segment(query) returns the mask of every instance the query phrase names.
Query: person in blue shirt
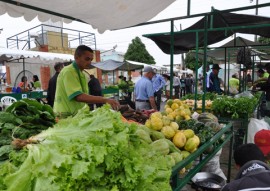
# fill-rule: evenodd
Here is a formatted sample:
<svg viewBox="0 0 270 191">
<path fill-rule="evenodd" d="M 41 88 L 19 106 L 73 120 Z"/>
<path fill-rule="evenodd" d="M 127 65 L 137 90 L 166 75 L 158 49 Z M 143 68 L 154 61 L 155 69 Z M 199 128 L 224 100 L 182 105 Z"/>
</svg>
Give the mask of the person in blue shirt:
<svg viewBox="0 0 270 191">
<path fill-rule="evenodd" d="M 155 74 L 155 72 L 152 67 L 148 66 L 147 65 L 144 69 L 144 73 L 141 79 L 135 84 L 134 93 L 135 100 L 136 110 L 148 110 L 152 109 L 157 110 L 157 109 L 154 97 L 154 91 L 152 81 L 151 81 Z"/>
<path fill-rule="evenodd" d="M 210 74 L 209 79 L 209 90 L 210 92 L 214 92 L 220 94 L 222 93 L 222 91 L 220 87 L 220 81 L 218 77 L 219 70 L 221 69 L 218 64 L 213 64 L 212 69 L 211 67 L 212 71 Z"/>
<path fill-rule="evenodd" d="M 165 86 L 166 82 L 164 78 L 162 78 L 164 77 L 158 74 L 155 74 L 152 79 L 154 94 L 156 104 L 158 112 L 160 110 L 161 98 L 163 87 Z"/>
</svg>

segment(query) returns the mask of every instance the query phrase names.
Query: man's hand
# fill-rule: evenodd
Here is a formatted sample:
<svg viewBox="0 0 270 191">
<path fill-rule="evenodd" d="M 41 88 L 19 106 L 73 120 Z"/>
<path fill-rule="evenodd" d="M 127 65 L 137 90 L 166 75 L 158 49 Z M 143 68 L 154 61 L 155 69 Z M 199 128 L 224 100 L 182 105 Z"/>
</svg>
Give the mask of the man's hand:
<svg viewBox="0 0 270 191">
<path fill-rule="evenodd" d="M 118 101 L 111 99 L 107 99 L 106 102 L 107 103 L 111 105 L 112 109 L 117 110 L 118 111 L 120 107 L 120 105 Z"/>
</svg>

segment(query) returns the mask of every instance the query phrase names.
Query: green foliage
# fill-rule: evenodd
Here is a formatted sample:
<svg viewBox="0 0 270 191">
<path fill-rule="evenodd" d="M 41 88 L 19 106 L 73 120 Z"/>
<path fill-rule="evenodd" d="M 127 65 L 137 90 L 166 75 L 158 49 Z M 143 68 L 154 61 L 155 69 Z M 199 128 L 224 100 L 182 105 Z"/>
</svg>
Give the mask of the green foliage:
<svg viewBox="0 0 270 191">
<path fill-rule="evenodd" d="M 9 148 L 13 138 L 26 139 L 41 132 L 42 130 L 52 126 L 55 124 L 55 119 L 52 108 L 48 105 L 44 105 L 40 103 L 35 100 L 30 100 L 24 99 L 14 103 L 6 109 L 6 112 L 0 112 L 0 161 L 1 161 L 7 158 L 7 153 L 9 150 L 3 148 Z M 1 154 L 1 153 L 5 149 L 6 152 Z"/>
<path fill-rule="evenodd" d="M 84 110 L 80 110 L 76 116 L 60 120 L 53 128 L 43 131 L 32 139 L 39 140 L 39 144 L 27 144 L 27 155 L 24 150 L 14 153 L 12 157 L 17 160 L 11 159 L 0 165 L 0 190 L 33 191 L 41 191 L 45 190 L 56 191 L 81 190 L 106 191 L 118 191 L 141 190 L 153 191 L 160 190 L 166 191 L 171 190 L 170 184 L 171 168 L 167 163 L 167 157 L 161 155 L 153 149 L 151 145 L 142 141 L 135 133 L 138 128 L 137 124 L 129 124 L 121 122 L 120 113 L 111 111 L 107 105 L 92 112 Z"/>
<path fill-rule="evenodd" d="M 196 57 L 194 52 L 189 52 L 186 54 L 185 61 L 186 67 L 194 71 L 195 71 L 196 61 Z M 200 68 L 203 64 L 203 60 L 200 58 L 198 58 L 198 68 Z M 211 59 L 210 59 L 206 62 L 208 62 L 208 65 L 212 65 L 213 64 L 213 60 Z"/>
<path fill-rule="evenodd" d="M 139 37 L 135 37 L 137 38 L 133 39 L 131 45 L 130 43 L 127 51 L 125 55 L 124 54 L 124 59 L 126 60 L 130 60 L 145 63 L 150 64 L 154 64 L 156 63 L 154 58 L 150 55 L 146 49 L 145 45 L 143 43 Z"/>
<path fill-rule="evenodd" d="M 258 39 L 258 43 L 259 42 L 264 45 L 269 45 L 270 43 L 270 38 L 263 37 L 259 37 Z M 264 49 L 259 49 L 259 50 L 268 54 L 270 54 L 270 49 L 268 48 L 262 48 Z"/>
<path fill-rule="evenodd" d="M 255 97 L 250 98 L 246 97 L 233 98 L 231 97 L 224 96 L 222 97 L 214 100 L 212 104 L 212 110 L 215 114 L 220 116 L 223 117 L 229 117 L 234 119 L 243 118 L 241 119 L 247 118 L 254 112 L 255 108 L 258 103 L 258 99 Z"/>
</svg>

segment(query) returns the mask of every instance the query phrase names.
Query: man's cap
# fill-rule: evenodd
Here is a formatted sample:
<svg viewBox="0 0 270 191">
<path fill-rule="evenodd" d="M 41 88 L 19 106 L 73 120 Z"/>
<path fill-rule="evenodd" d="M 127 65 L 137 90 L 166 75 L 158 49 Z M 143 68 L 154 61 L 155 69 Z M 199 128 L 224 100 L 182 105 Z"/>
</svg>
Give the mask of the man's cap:
<svg viewBox="0 0 270 191">
<path fill-rule="evenodd" d="M 265 156 L 269 154 L 270 152 L 270 130 L 266 130 L 264 129 L 259 131 L 255 134 L 254 138 L 254 142 L 260 149 L 264 154 Z"/>
<path fill-rule="evenodd" d="M 260 68 L 257 72 L 260 73 L 264 73 L 264 70 Z"/>
<path fill-rule="evenodd" d="M 217 69 L 217 70 L 221 69 L 218 64 L 213 64 L 212 68 L 210 69 Z"/>
<path fill-rule="evenodd" d="M 156 70 L 150 66 L 145 66 L 143 72 L 147 72 L 148 73 L 149 72 L 156 73 Z"/>
</svg>

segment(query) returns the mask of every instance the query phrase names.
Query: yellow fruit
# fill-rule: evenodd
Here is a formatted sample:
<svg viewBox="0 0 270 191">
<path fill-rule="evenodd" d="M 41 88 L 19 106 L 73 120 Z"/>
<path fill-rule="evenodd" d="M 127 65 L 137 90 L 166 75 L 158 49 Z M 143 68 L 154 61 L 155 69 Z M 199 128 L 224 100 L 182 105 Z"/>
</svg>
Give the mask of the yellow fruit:
<svg viewBox="0 0 270 191">
<path fill-rule="evenodd" d="M 171 121 L 167 116 L 163 116 L 162 120 L 163 122 L 164 127 L 165 126 L 170 125 Z"/>
<path fill-rule="evenodd" d="M 185 108 L 182 104 L 179 108 L 180 110 L 184 110 Z"/>
<path fill-rule="evenodd" d="M 181 110 L 180 112 L 180 116 L 184 117 L 186 115 L 185 110 Z"/>
<path fill-rule="evenodd" d="M 173 112 L 174 111 L 170 108 L 166 108 L 165 112 L 168 114 Z"/>
<path fill-rule="evenodd" d="M 180 176 L 181 175 L 185 174 L 186 170 L 185 168 L 186 167 L 182 168 L 179 172 Z"/>
<path fill-rule="evenodd" d="M 174 120 L 174 116 L 169 114 L 169 115 L 166 116 L 172 121 Z"/>
<path fill-rule="evenodd" d="M 196 135 L 193 136 L 194 140 L 194 141 L 197 146 L 197 148 L 200 144 L 200 138 Z"/>
<path fill-rule="evenodd" d="M 183 132 L 187 139 L 192 138 L 195 134 L 193 130 L 189 129 L 185 130 L 183 131 L 185 132 Z"/>
<path fill-rule="evenodd" d="M 176 103 L 174 103 L 171 105 L 171 109 L 175 110 L 179 108 L 179 105 Z"/>
<path fill-rule="evenodd" d="M 175 114 L 171 113 L 166 116 L 168 117 L 173 121 L 175 118 Z"/>
<path fill-rule="evenodd" d="M 195 152 L 197 149 L 196 147 L 195 149 L 194 149 L 191 151 L 189 152 L 191 153 Z"/>
<path fill-rule="evenodd" d="M 183 105 L 185 109 L 189 109 L 189 105 L 185 104 Z"/>
<path fill-rule="evenodd" d="M 155 112 L 151 114 L 150 118 L 152 118 L 156 117 L 162 119 L 162 114 L 159 112 Z"/>
<path fill-rule="evenodd" d="M 187 115 L 191 115 L 191 112 L 189 108 L 188 109 L 184 109 L 184 110 Z"/>
<path fill-rule="evenodd" d="M 146 127 L 151 128 L 151 122 L 149 118 L 147 121 L 146 119 L 145 125 Z"/>
<path fill-rule="evenodd" d="M 175 118 L 177 116 L 176 112 L 173 111 L 173 112 L 168 115 L 171 115 Z"/>
<path fill-rule="evenodd" d="M 166 104 L 170 106 L 173 104 L 173 100 L 171 99 L 169 99 Z"/>
<path fill-rule="evenodd" d="M 162 127 L 161 131 L 167 139 L 172 139 L 170 138 L 174 137 L 175 133 L 175 131 L 173 127 L 169 126 L 165 126 L 163 127 Z"/>
<path fill-rule="evenodd" d="M 173 138 L 173 143 L 174 143 L 176 147 L 180 148 L 184 147 L 184 146 L 186 143 L 186 138 L 184 134 L 185 133 L 183 133 L 180 131 L 176 133 Z"/>
<path fill-rule="evenodd" d="M 158 131 L 162 129 L 163 125 L 162 119 L 161 119 L 157 117 L 154 117 L 150 119 L 151 123 L 151 128 Z"/>
<path fill-rule="evenodd" d="M 173 102 L 179 104 L 177 105 L 182 105 L 182 101 L 179 99 L 174 99 Z"/>
<path fill-rule="evenodd" d="M 189 138 L 186 142 L 186 143 L 184 147 L 185 150 L 190 152 L 197 148 L 197 145 L 194 139 L 195 138 Z"/>
<path fill-rule="evenodd" d="M 172 126 L 174 130 L 177 131 L 179 129 L 179 125 L 175 122 L 171 122 L 170 124 L 171 128 Z"/>
<path fill-rule="evenodd" d="M 164 107 L 165 111 L 167 108 L 170 108 L 170 106 L 166 104 Z"/>
<path fill-rule="evenodd" d="M 183 150 L 185 151 L 181 151 L 181 153 L 183 157 L 183 159 L 187 158 L 190 154 L 190 152 Z"/>
<path fill-rule="evenodd" d="M 186 115 L 184 116 L 185 120 L 188 120 L 192 118 L 188 115 Z"/>
</svg>

